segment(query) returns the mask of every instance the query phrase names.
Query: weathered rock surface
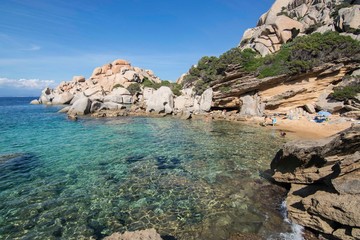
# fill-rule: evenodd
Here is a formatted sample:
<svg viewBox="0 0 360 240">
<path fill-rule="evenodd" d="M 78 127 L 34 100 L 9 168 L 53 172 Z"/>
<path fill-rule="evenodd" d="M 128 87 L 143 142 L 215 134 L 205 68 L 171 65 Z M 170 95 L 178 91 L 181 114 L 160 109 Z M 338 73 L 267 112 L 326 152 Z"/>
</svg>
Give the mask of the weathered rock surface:
<svg viewBox="0 0 360 240">
<path fill-rule="evenodd" d="M 40 104 L 39 100 L 35 99 L 31 101 L 30 104 L 35 105 L 36 105 Z"/>
<path fill-rule="evenodd" d="M 104 238 L 104 240 L 162 240 L 161 236 L 157 233 L 155 229 L 152 228 L 150 229 L 143 230 L 131 232 L 126 231 L 125 233 L 115 233 L 110 236 Z"/>
<path fill-rule="evenodd" d="M 91 100 L 90 99 L 86 97 L 82 97 L 75 102 L 74 103 L 71 107 L 68 112 L 68 115 L 85 115 L 89 113 L 90 113 L 91 104 Z"/>
<path fill-rule="evenodd" d="M 106 102 L 102 105 L 104 106 L 99 110 L 103 109 L 110 110 L 117 110 L 123 109 L 127 108 L 123 105 L 118 103 L 112 102 Z"/>
<path fill-rule="evenodd" d="M 67 106 L 63 108 L 58 111 L 60 113 L 66 113 L 70 110 L 71 106 Z"/>
<path fill-rule="evenodd" d="M 53 90 L 49 88 L 44 88 L 46 89 L 42 90 L 39 100 L 40 103 L 45 104 L 51 104 L 52 101 L 54 97 L 53 92 Z"/>
<path fill-rule="evenodd" d="M 54 98 L 52 100 L 52 104 L 58 104 L 56 105 L 66 104 L 71 103 L 69 102 L 73 99 L 74 95 L 68 92 L 62 92 L 64 93 L 54 94 Z"/>
<path fill-rule="evenodd" d="M 174 99 L 174 109 L 176 109 L 178 111 L 183 111 L 183 110 L 192 108 L 194 103 L 194 98 L 192 96 L 186 95 L 182 95 L 177 97 Z"/>
<path fill-rule="evenodd" d="M 73 78 L 73 82 L 85 82 L 85 80 L 86 80 L 84 76 L 74 76 Z"/>
<path fill-rule="evenodd" d="M 340 110 L 344 108 L 344 104 L 343 102 L 335 101 L 329 101 L 327 98 L 329 94 L 322 94 L 318 99 L 318 100 L 315 104 L 316 109 L 321 110 L 327 111 L 331 113 L 339 112 Z"/>
<path fill-rule="evenodd" d="M 338 16 L 336 19 L 336 24 L 339 29 L 345 32 L 346 31 L 353 29 L 359 29 L 360 27 L 360 5 L 356 5 L 349 7 L 340 9 L 338 12 Z"/>
<path fill-rule="evenodd" d="M 208 88 L 202 93 L 199 104 L 201 106 L 199 106 L 201 111 L 205 111 L 206 112 L 210 111 L 210 110 L 212 103 L 213 92 L 212 88 Z"/>
<path fill-rule="evenodd" d="M 304 107 L 307 112 L 313 114 L 316 112 L 315 108 L 313 104 L 308 104 L 310 103 L 306 104 L 305 103 Z"/>
<path fill-rule="evenodd" d="M 165 86 L 161 86 L 158 90 L 154 91 L 147 101 L 146 113 L 147 112 L 164 113 L 169 114 L 173 112 L 173 108 L 174 104 L 173 94 L 170 88 Z"/>
<path fill-rule="evenodd" d="M 123 88 L 119 87 L 121 88 L 112 89 L 114 90 L 106 96 L 105 96 L 103 101 L 106 102 L 124 103 L 131 103 L 131 95 L 129 91 L 127 89 Z"/>
<path fill-rule="evenodd" d="M 356 239 L 358 230 L 360 225 L 360 212 L 358 209 L 360 202 L 360 125 L 353 125 L 352 127 L 329 138 L 315 141 L 295 141 L 286 143 L 273 160 L 270 167 L 273 171 L 273 177 L 275 181 L 285 183 L 291 183 L 291 188 L 286 199 L 288 210 L 289 218 L 293 221 L 299 224 L 327 234 L 331 234 L 343 238 Z"/>
<path fill-rule="evenodd" d="M 334 112 L 341 110 L 345 105 L 341 102 L 330 102 L 327 98 L 337 84 L 341 84 L 345 75 L 350 73 L 359 68 L 360 64 L 356 61 L 349 59 L 339 59 L 337 62 L 329 63 L 314 68 L 309 72 L 293 76 L 283 75 L 259 79 L 254 75 L 244 72 L 236 66 L 229 70 L 226 77 L 211 83 L 210 87 L 214 90 L 212 107 L 228 109 L 236 109 L 254 115 L 260 115 L 264 112 L 275 111 L 278 113 L 287 113 L 290 109 L 301 108 L 307 105 L 317 106 L 320 109 L 328 110 Z M 220 90 L 225 87 L 230 88 L 226 93 Z M 308 112 L 315 112 L 315 109 L 311 108 Z"/>
<path fill-rule="evenodd" d="M 360 111 L 348 111 L 350 112 L 343 113 L 342 116 L 356 119 L 360 119 Z"/>
<path fill-rule="evenodd" d="M 240 115 L 247 116 L 262 116 L 264 111 L 265 104 L 263 103 L 261 103 L 260 97 L 256 94 L 252 95 L 247 95 L 240 97 L 241 106 L 240 111 Z"/>
</svg>

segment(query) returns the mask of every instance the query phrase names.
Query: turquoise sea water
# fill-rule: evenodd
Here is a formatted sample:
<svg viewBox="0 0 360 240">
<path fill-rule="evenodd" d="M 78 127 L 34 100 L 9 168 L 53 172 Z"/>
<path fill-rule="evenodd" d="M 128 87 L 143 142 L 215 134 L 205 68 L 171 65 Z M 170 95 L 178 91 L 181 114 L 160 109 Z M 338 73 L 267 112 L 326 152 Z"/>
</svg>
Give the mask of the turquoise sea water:
<svg viewBox="0 0 360 240">
<path fill-rule="evenodd" d="M 234 123 L 196 120 L 186 121 L 169 117 L 163 118 L 123 117 L 107 119 L 83 118 L 76 122 L 67 120 L 66 115 L 57 113 L 60 107 L 49 107 L 41 105 L 29 105 L 30 98 L 0 98 L 0 239 L 100 239 L 114 232 L 122 232 L 126 230 L 137 230 L 154 227 L 162 236 L 172 236 L 178 239 L 226 239 L 233 233 L 253 233 L 265 238 L 277 238 L 281 232 L 291 232 L 289 225 L 284 222 L 279 212 L 272 207 L 264 192 L 270 185 L 259 176 L 260 171 L 267 169 L 281 142 L 273 132 L 267 130 Z"/>
</svg>

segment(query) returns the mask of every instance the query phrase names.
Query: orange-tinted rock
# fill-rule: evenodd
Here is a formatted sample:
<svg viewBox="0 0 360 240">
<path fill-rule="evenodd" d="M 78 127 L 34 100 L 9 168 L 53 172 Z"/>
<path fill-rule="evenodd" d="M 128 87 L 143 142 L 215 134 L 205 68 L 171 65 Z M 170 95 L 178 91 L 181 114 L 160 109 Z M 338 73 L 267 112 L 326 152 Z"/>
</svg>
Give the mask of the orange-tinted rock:
<svg viewBox="0 0 360 240">
<path fill-rule="evenodd" d="M 122 59 L 118 59 L 112 62 L 113 67 L 114 66 L 119 65 L 129 65 L 131 64 L 127 61 Z"/>
</svg>

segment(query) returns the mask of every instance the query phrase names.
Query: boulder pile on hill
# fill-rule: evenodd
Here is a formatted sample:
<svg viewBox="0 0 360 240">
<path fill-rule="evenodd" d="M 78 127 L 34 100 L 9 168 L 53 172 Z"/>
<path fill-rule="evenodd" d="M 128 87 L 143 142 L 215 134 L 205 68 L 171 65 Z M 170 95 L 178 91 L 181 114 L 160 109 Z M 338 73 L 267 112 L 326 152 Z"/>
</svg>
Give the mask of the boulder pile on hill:
<svg viewBox="0 0 360 240">
<path fill-rule="evenodd" d="M 127 88 L 135 83 L 140 83 L 147 79 L 152 82 L 157 83 L 162 81 L 150 70 L 146 70 L 136 67 L 132 67 L 130 63 L 124 60 L 119 59 L 100 67 L 95 68 L 90 78 L 87 79 L 82 76 L 74 76 L 72 81 L 62 82 L 54 89 L 47 88 L 43 90 L 38 103 L 45 104 L 52 104 L 56 105 L 73 103 L 78 99 L 82 97 L 87 97 L 92 100 L 96 99 L 100 99 L 113 91 L 113 89 L 120 87 L 123 88 Z M 128 99 L 124 102 L 129 102 Z"/>
<path fill-rule="evenodd" d="M 83 115 L 92 114 L 97 117 L 126 115 L 129 111 L 133 112 L 146 114 L 150 113 L 165 114 L 174 114 L 186 112 L 192 113 L 197 112 L 209 111 L 212 103 L 212 90 L 210 89 L 202 95 L 196 96 L 191 89 L 183 90 L 180 96 L 175 96 L 171 88 L 173 83 L 167 81 L 163 82 L 150 70 L 146 70 L 136 67 L 132 67 L 130 63 L 124 60 L 119 59 L 94 69 L 91 77 L 87 79 L 82 76 L 74 76 L 72 81 L 62 82 L 54 89 L 46 88 L 41 92 L 41 98 L 31 101 L 31 104 L 70 105 L 60 110 L 60 112 L 67 113 L 70 119 L 76 119 L 76 116 Z M 154 87 L 147 87 L 149 85 Z"/>
<path fill-rule="evenodd" d="M 332 0 L 315 1 L 301 0 L 276 0 L 268 12 L 264 13 L 260 18 L 256 27 L 246 30 L 239 45 L 241 49 L 250 48 L 254 49 L 264 56 L 268 54 L 276 52 L 280 49 L 281 45 L 299 36 L 316 32 L 323 33 L 327 31 L 337 31 L 343 34 L 351 36 L 355 39 L 360 40 L 359 32 L 360 22 L 360 1 Z"/>
</svg>

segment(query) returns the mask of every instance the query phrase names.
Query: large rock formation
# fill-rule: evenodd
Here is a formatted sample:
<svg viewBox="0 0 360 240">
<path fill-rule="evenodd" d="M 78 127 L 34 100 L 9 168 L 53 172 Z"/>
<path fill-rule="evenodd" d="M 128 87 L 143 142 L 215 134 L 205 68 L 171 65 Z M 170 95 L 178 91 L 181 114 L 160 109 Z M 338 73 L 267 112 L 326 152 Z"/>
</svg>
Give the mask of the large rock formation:
<svg viewBox="0 0 360 240">
<path fill-rule="evenodd" d="M 126 88 L 135 83 L 140 83 L 147 79 L 155 83 L 159 83 L 162 81 L 150 70 L 146 70 L 136 67 L 132 67 L 130 63 L 124 60 L 119 59 L 103 66 L 95 68 L 90 78 L 86 79 L 82 76 L 74 76 L 72 81 L 62 82 L 54 89 L 47 88 L 43 90 L 39 100 L 40 103 L 47 104 L 71 104 L 76 100 L 82 96 L 86 96 L 92 100 L 103 100 L 104 97 L 112 92 L 116 88 Z M 131 97 L 127 96 L 131 93 L 127 93 L 122 95 L 122 101 L 126 103 L 131 103 Z"/>
<path fill-rule="evenodd" d="M 142 89 L 141 84 L 145 80 L 153 84 L 158 84 L 162 82 L 158 77 L 154 75 L 153 71 L 141 69 L 137 67 L 132 67 L 130 63 L 124 60 L 119 59 L 100 67 L 95 68 L 89 80 L 82 76 L 74 76 L 71 82 L 62 82 L 54 89 L 47 88 L 43 90 L 38 101 L 33 100 L 31 104 L 70 104 L 71 108 L 65 107 L 59 112 L 67 112 L 69 116 L 84 115 L 94 112 L 96 116 L 105 116 L 107 115 L 99 112 L 108 110 L 113 111 L 123 110 L 128 105 L 138 102 L 139 98 L 145 102 L 144 111 L 147 107 L 146 103 L 150 96 L 154 95 L 149 103 L 149 111 L 172 113 L 173 109 L 173 93 L 169 87 L 162 87 L 153 94 L 154 90 Z M 128 89 L 133 89 L 130 91 L 136 92 L 134 96 Z M 116 116 L 112 113 L 108 115 Z M 132 88 L 133 83 L 135 87 Z"/>
<path fill-rule="evenodd" d="M 356 39 L 360 39 L 359 35 L 354 34 L 359 28 L 360 24 L 360 1 L 330 0 L 315 1 L 303 0 L 276 0 L 268 12 L 261 16 L 256 27 L 246 30 L 239 45 L 241 49 L 252 48 L 264 56 L 271 53 L 278 51 L 283 44 L 298 36 L 315 32 L 338 31 L 344 34 L 349 35 Z"/>
<path fill-rule="evenodd" d="M 320 232 L 332 235 L 342 239 L 359 239 L 360 221 L 360 212 L 358 209 L 360 202 L 360 125 L 355 125 L 350 128 L 332 137 L 326 139 L 315 141 L 295 141 L 287 143 L 277 154 L 271 164 L 274 180 L 278 182 L 291 184 L 291 188 L 286 199 L 289 217 L 292 221 Z"/>
<path fill-rule="evenodd" d="M 168 87 L 163 86 L 158 89 L 158 90 L 154 91 L 147 101 L 146 113 L 147 112 L 164 113 L 169 114 L 173 112 L 174 101 L 173 94 L 170 88 Z"/>
<path fill-rule="evenodd" d="M 127 89 L 119 87 L 112 90 L 109 94 L 105 96 L 103 101 L 106 102 L 111 102 L 123 104 L 121 103 L 130 104 L 132 103 L 132 96 L 130 92 Z"/>
<path fill-rule="evenodd" d="M 210 85 L 214 91 L 212 106 L 217 108 L 232 109 L 237 109 L 243 114 L 257 116 L 264 114 L 275 112 L 280 113 L 287 113 L 293 109 L 298 108 L 305 108 L 305 106 L 316 106 L 317 110 L 325 110 L 333 112 L 337 112 L 345 106 L 342 102 L 329 102 L 328 97 L 333 91 L 334 87 L 341 83 L 344 76 L 352 72 L 360 67 L 360 63 L 356 61 L 348 59 L 340 59 L 331 63 L 327 63 L 313 69 L 306 73 L 291 76 L 283 75 L 259 79 L 253 74 L 243 72 L 235 67 L 227 73 L 227 76 L 217 81 L 212 82 Z M 220 90 L 223 88 L 229 88 L 230 90 L 225 92 Z"/>
<path fill-rule="evenodd" d="M 181 112 L 193 113 L 197 114 L 198 113 L 202 113 L 209 112 L 213 106 L 213 89 L 211 88 L 206 89 L 201 95 L 196 95 L 192 88 L 188 88 L 181 91 L 182 95 L 181 96 L 177 96 L 174 100 L 174 107 L 175 113 L 183 113 Z"/>
<path fill-rule="evenodd" d="M 89 113 L 90 113 L 91 103 L 90 99 L 86 97 L 82 97 L 75 102 L 74 103 L 70 108 L 68 111 L 68 114 L 71 115 L 85 115 Z"/>
</svg>

